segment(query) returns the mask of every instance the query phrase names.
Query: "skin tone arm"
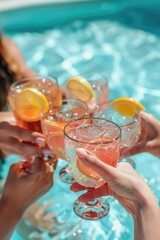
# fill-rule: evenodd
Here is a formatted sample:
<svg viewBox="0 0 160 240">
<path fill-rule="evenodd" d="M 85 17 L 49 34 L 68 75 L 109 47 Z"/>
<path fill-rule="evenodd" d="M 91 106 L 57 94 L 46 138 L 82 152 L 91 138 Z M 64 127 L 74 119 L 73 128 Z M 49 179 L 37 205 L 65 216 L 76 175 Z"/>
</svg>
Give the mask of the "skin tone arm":
<svg viewBox="0 0 160 240">
<path fill-rule="evenodd" d="M 3 191 L 0 201 L 0 240 L 8 240 L 10 237 L 16 226 L 22 217 L 26 209 L 36 200 L 48 191 L 51 187 L 53 183 L 53 175 L 54 169 L 56 165 L 56 158 L 51 158 L 50 160 L 44 161 L 41 154 L 41 156 L 36 155 L 38 156 L 34 159 L 13 164 L 10 168 L 9 172 Z M 14 193 L 13 191 L 14 188 Z"/>
<path fill-rule="evenodd" d="M 79 197 L 79 201 L 86 202 L 91 201 L 98 197 L 103 196 L 110 195 L 116 198 L 125 209 L 132 215 L 134 222 L 135 235 L 134 240 L 145 240 L 160 239 L 160 228 L 159 230 L 160 222 L 160 212 L 157 200 L 149 187 L 146 183 L 131 166 L 127 163 L 119 163 L 116 168 L 104 163 L 92 154 L 87 151 L 83 149 L 79 148 L 77 151 L 77 155 L 82 162 L 89 167 L 96 171 L 106 182 L 106 184 L 96 189 L 92 193 L 91 191 L 87 192 Z M 85 190 L 85 188 L 77 183 L 75 183 L 71 186 L 71 190 L 75 191 Z"/>
<path fill-rule="evenodd" d="M 32 76 L 36 76 L 37 74 L 37 73 L 27 66 L 27 65 L 19 48 L 12 40 L 5 36 L 3 36 L 2 41 L 4 49 L 8 52 L 8 54 L 11 58 L 10 62 L 9 60 L 9 65 L 10 65 L 12 70 L 17 74 L 17 78 L 18 80 L 24 78 L 30 77 Z M 65 100 L 66 96 L 66 92 L 65 89 L 61 88 L 62 94 L 62 96 Z"/>
<path fill-rule="evenodd" d="M 138 144 L 137 143 L 134 147 L 125 149 L 121 152 L 122 157 L 127 157 L 131 155 L 137 154 L 143 152 L 148 152 L 156 156 L 160 157 L 160 121 L 157 120 L 153 115 L 143 112 L 141 112 L 141 135 Z"/>
<path fill-rule="evenodd" d="M 20 50 L 14 41 L 5 36 L 3 36 L 2 39 L 2 43 L 3 47 L 7 52 L 7 56 L 8 56 L 6 60 L 8 60 L 8 64 L 9 64 L 13 72 L 15 72 L 17 75 L 17 79 L 20 79 L 26 77 L 35 76 L 36 74 L 33 70 L 28 67 L 22 55 Z"/>
<path fill-rule="evenodd" d="M 6 63 L 8 67 L 8 68 L 12 74 L 9 78 L 13 82 L 20 79 L 32 77 L 38 75 L 38 74 L 29 67 L 28 67 L 22 54 L 19 48 L 15 42 L 9 38 L 7 36 L 3 35 L 0 40 L 0 53 L 3 57 L 3 60 L 4 58 Z M 5 85 L 3 85 L 4 90 L 0 95 L 0 109 L 1 111 L 5 111 L 7 108 L 7 94 L 11 81 L 9 84 L 7 79 L 5 79 Z M 3 77 L 6 76 L 5 68 L 4 70 L 0 63 L 0 68 L 2 68 L 2 73 Z M 66 93 L 64 89 L 60 89 L 62 90 L 62 97 L 65 98 L 66 98 Z"/>
</svg>

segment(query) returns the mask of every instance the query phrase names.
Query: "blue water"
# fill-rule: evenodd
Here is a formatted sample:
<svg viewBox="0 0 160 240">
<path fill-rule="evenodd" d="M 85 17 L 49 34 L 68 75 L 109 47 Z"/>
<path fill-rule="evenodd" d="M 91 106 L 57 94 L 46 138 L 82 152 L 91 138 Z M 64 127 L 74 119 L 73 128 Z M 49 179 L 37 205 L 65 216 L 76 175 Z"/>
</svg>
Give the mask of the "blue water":
<svg viewBox="0 0 160 240">
<path fill-rule="evenodd" d="M 113 12 L 101 18 L 75 20 L 41 31 L 28 31 L 9 33 L 10 37 L 18 44 L 28 65 L 40 74 L 45 75 L 52 75 L 57 77 L 60 84 L 64 86 L 67 78 L 71 75 L 75 75 L 85 72 L 96 71 L 102 73 L 108 78 L 109 84 L 109 98 L 113 99 L 120 96 L 128 96 L 138 99 L 145 107 L 147 112 L 154 114 L 158 118 L 160 118 L 160 34 L 160 15 L 158 9 L 139 7 L 127 7 L 119 11 Z M 72 211 L 72 205 L 78 194 L 70 192 L 69 185 L 63 183 L 59 180 L 58 175 L 59 169 L 65 164 L 61 160 L 56 171 L 55 187 L 36 203 L 32 210 L 28 210 L 29 214 L 21 222 L 12 239 L 34 239 L 38 240 L 45 239 L 89 240 L 129 240 L 133 239 L 133 223 L 131 217 L 124 210 L 115 199 L 109 199 L 111 207 L 109 215 L 100 221 L 94 221 L 90 222 L 78 218 Z M 146 153 L 132 156 L 136 163 L 136 169 L 146 180 L 156 195 L 160 203 L 160 177 L 159 173 L 160 165 L 160 160 Z M 51 199 L 57 197 L 54 204 L 44 211 L 55 212 L 55 217 L 52 223 L 44 218 L 43 211 L 36 217 L 37 209 L 42 208 L 45 199 Z M 4 166 L 4 176 L 7 172 L 10 163 L 19 160 L 11 155 Z M 51 230 L 45 230 L 45 221 L 48 221 L 46 226 L 51 226 Z M 61 215 L 61 219 L 56 217 Z M 39 215 L 41 220 L 38 219 Z"/>
</svg>

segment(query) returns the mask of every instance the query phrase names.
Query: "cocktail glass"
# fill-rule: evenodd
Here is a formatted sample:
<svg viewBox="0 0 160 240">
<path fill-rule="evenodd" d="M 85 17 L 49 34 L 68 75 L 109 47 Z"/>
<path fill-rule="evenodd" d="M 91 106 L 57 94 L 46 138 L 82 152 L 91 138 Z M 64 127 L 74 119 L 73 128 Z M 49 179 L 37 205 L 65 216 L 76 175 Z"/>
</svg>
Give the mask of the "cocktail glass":
<svg viewBox="0 0 160 240">
<path fill-rule="evenodd" d="M 61 106 L 58 110 L 56 109 L 51 109 L 47 112 L 42 111 L 41 116 L 41 121 L 43 133 L 46 135 L 47 142 L 53 153 L 59 158 L 66 160 L 66 156 L 64 146 L 64 137 L 63 130 L 66 124 L 71 120 L 88 116 L 88 109 L 87 105 L 83 102 L 75 99 L 69 99 L 65 100 L 62 100 L 62 102 Z M 62 168 L 60 172 L 60 176 L 61 180 L 68 183 L 72 183 L 74 180 L 72 175 L 67 165 L 63 168 Z"/>
<path fill-rule="evenodd" d="M 132 102 L 130 102 L 123 100 L 122 103 L 124 107 L 124 108 L 123 112 L 119 112 L 117 107 L 117 103 L 113 101 L 103 103 L 103 104 L 96 106 L 96 107 L 93 114 L 94 117 L 101 117 L 101 118 L 110 120 L 114 122 L 118 125 L 119 125 L 122 131 L 121 145 L 121 149 L 131 147 L 135 145 L 137 143 L 140 136 L 141 129 L 140 122 L 140 111 L 138 107 Z M 132 159 L 128 158 L 123 158 L 119 160 L 119 162 L 123 161 L 124 162 L 129 162 L 135 169 L 135 163 Z M 128 110 L 131 113 L 133 114 L 128 114 Z"/>
<path fill-rule="evenodd" d="M 60 87 L 59 86 L 57 80 L 50 77 L 35 76 L 35 77 L 26 78 L 16 82 L 12 84 L 9 91 L 8 100 L 9 104 L 17 122 L 18 126 L 31 130 L 31 131 L 42 132 L 40 118 L 40 114 L 42 109 L 47 112 L 50 107 L 55 109 L 60 107 L 62 99 Z M 55 162 L 57 157 L 53 154 L 47 155 L 49 154 L 44 153 L 42 158 L 47 159 L 52 158 Z"/>
<path fill-rule="evenodd" d="M 108 79 L 103 75 L 98 73 L 92 72 L 90 73 L 84 73 L 79 75 L 79 77 L 83 78 L 88 81 L 93 90 L 94 94 L 93 98 L 90 99 L 87 103 L 90 113 L 92 114 L 94 109 L 96 106 L 101 104 L 104 102 L 108 101 Z M 75 87 L 67 87 L 67 90 L 68 98 L 73 98 L 83 100 L 83 92 L 81 92 L 81 89 L 75 89 Z M 71 77 L 71 78 L 75 78 L 77 76 L 73 77 L 75 76 Z"/>
<path fill-rule="evenodd" d="M 42 132 L 40 120 L 40 115 L 42 108 L 46 111 L 48 111 L 48 109 L 54 108 L 59 108 L 61 105 L 62 96 L 61 95 L 61 91 L 56 78 L 48 77 L 36 76 L 34 77 L 26 78 L 16 82 L 12 84 L 9 91 L 8 100 L 10 106 L 16 119 L 17 123 L 20 127 L 29 129 L 32 131 Z"/>
<path fill-rule="evenodd" d="M 65 148 L 66 156 L 69 166 L 69 168 L 74 178 L 78 183 L 92 191 L 97 188 L 106 183 L 99 174 L 87 166 L 82 163 L 78 158 L 76 154 L 76 148 L 83 148 L 87 150 L 95 155 L 102 161 L 110 165 L 115 167 L 119 156 L 120 144 L 121 130 L 119 126 L 112 122 L 105 119 L 97 118 L 93 118 L 83 118 L 71 121 L 66 125 L 64 129 L 65 141 Z M 109 211 L 109 204 L 106 197 L 96 199 L 95 201 L 84 203 L 77 200 L 74 203 L 73 209 L 78 216 L 84 219 L 90 220 L 94 220 L 99 219 L 107 215 Z"/>
</svg>

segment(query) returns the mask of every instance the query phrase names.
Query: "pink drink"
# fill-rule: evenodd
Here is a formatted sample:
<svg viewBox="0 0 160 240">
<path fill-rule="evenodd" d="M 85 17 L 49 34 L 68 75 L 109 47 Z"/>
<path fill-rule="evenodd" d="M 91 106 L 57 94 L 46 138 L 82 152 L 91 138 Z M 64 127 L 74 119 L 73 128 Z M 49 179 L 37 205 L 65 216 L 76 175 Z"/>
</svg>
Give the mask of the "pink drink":
<svg viewBox="0 0 160 240">
<path fill-rule="evenodd" d="M 87 150 L 95 155 L 102 161 L 110 165 L 115 167 L 119 157 L 120 143 L 120 137 L 121 131 L 119 127 L 115 124 L 106 120 L 101 119 L 97 122 L 92 121 L 90 124 L 85 124 L 81 122 L 83 120 L 75 120 L 79 123 L 79 127 L 75 129 L 71 126 L 74 122 L 68 124 L 65 128 L 65 147 L 66 155 L 71 173 L 77 182 L 82 185 L 91 188 L 95 188 L 104 184 L 104 180 L 94 171 L 85 165 L 80 161 L 76 155 L 76 148 L 83 148 Z"/>
</svg>

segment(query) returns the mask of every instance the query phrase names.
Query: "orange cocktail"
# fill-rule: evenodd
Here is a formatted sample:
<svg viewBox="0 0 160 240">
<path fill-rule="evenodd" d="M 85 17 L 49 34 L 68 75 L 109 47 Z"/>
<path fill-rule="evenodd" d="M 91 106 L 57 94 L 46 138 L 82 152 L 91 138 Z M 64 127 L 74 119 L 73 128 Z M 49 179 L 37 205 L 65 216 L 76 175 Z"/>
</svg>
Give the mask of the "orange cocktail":
<svg viewBox="0 0 160 240">
<path fill-rule="evenodd" d="M 65 139 L 65 147 L 66 157 L 68 162 L 69 168 L 75 180 L 76 181 L 87 188 L 92 189 L 99 187 L 105 183 L 104 179 L 96 172 L 82 163 L 79 159 L 76 154 L 76 148 L 83 148 L 95 155 L 102 161 L 114 167 L 115 167 L 119 157 L 120 148 L 120 144 L 121 130 L 119 126 L 112 122 L 105 119 L 99 118 L 82 118 L 70 122 L 66 125 L 64 129 Z M 100 201 L 99 199 L 94 203 L 88 203 L 84 204 L 76 200 L 74 204 L 74 210 L 76 214 L 82 218 L 91 220 L 100 218 L 108 214 L 109 208 L 109 204 L 105 201 Z"/>
<path fill-rule="evenodd" d="M 33 131 L 42 132 L 40 120 L 40 114 L 42 110 L 43 109 L 46 113 L 49 109 L 53 108 L 55 109 L 60 107 L 62 98 L 61 93 L 60 87 L 58 85 L 57 80 L 50 77 L 43 77 L 35 76 L 37 77 L 33 77 L 21 80 L 16 82 L 11 85 L 8 98 L 9 104 L 12 110 L 17 122 L 17 124 L 23 128 L 25 128 L 29 129 Z"/>
<path fill-rule="evenodd" d="M 51 109 L 47 112 L 42 111 L 41 115 L 41 119 L 42 127 L 43 132 L 46 136 L 48 146 L 49 146 L 54 154 L 59 158 L 66 160 L 66 156 L 64 146 L 64 135 L 63 130 L 66 124 L 70 121 L 75 119 L 84 117 L 88 115 L 88 109 L 87 105 L 83 102 L 75 99 L 69 99 L 65 100 L 62 100 L 62 104 L 60 108 L 58 110 L 56 109 Z M 66 182 L 72 182 L 72 177 L 70 173 L 69 175 L 69 170 L 65 166 L 60 173 L 61 179 Z"/>
</svg>

